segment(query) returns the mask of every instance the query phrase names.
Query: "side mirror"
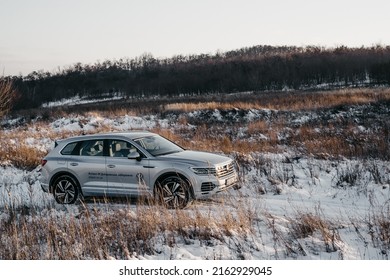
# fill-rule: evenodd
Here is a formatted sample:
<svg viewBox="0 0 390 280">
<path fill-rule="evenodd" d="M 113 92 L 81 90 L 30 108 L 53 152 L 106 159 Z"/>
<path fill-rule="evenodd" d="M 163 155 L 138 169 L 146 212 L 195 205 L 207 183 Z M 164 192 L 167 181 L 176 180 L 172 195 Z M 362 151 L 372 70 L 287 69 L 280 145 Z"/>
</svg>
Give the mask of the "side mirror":
<svg viewBox="0 0 390 280">
<path fill-rule="evenodd" d="M 140 154 L 136 151 L 133 151 L 128 154 L 128 159 L 136 159 L 138 161 L 142 160 L 141 159 L 141 158 Z"/>
</svg>

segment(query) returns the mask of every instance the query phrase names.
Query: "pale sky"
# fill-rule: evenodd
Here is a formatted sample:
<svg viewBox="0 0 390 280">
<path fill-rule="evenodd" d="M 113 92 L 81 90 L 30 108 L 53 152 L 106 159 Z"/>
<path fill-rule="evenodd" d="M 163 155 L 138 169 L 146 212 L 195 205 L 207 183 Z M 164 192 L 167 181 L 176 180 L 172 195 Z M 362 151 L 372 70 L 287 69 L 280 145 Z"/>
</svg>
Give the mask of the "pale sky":
<svg viewBox="0 0 390 280">
<path fill-rule="evenodd" d="M 335 47 L 341 45 L 353 47 L 379 45 L 390 45 L 390 0 L 372 0 L 368 1 L 354 0 L 212 0 L 94 0 L 0 0 L 0 75 L 25 75 L 38 70 L 53 72 L 78 62 L 91 64 L 108 59 L 133 58 L 149 52 L 156 58 L 170 57 L 181 54 L 185 55 L 206 53 L 213 54 L 219 51 L 227 51 L 257 45 L 289 45 L 300 46 L 315 45 L 327 47 Z"/>
</svg>

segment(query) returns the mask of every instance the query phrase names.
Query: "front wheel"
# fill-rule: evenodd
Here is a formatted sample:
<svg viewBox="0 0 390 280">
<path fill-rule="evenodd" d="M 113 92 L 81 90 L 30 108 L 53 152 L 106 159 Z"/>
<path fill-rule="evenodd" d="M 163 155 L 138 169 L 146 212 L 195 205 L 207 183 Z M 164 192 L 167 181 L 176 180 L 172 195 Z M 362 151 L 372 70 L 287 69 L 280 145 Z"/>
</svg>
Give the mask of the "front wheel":
<svg viewBox="0 0 390 280">
<path fill-rule="evenodd" d="M 56 201 L 60 204 L 72 204 L 76 202 L 79 196 L 79 188 L 78 184 L 74 178 L 68 175 L 61 175 L 61 176 L 57 178 L 54 184 L 53 190 L 53 194 Z"/>
<path fill-rule="evenodd" d="M 155 198 L 164 205 L 168 208 L 173 209 L 181 209 L 185 207 L 189 204 L 191 198 L 189 189 L 189 185 L 186 181 L 181 178 L 177 176 L 170 176 L 156 183 L 155 190 Z"/>
</svg>

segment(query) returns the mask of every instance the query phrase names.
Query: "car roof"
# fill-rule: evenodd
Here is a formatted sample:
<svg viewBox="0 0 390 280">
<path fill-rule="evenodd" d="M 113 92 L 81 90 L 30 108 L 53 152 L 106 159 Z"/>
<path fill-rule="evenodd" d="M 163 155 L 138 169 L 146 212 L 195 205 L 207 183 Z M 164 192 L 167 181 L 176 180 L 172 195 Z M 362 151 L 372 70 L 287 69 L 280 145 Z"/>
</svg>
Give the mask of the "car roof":
<svg viewBox="0 0 390 280">
<path fill-rule="evenodd" d="M 97 139 L 102 138 L 106 139 L 111 137 L 115 137 L 131 139 L 132 140 L 149 136 L 156 136 L 157 134 L 147 131 L 129 131 L 125 132 L 114 132 L 104 133 L 90 134 L 71 137 L 64 139 L 59 140 L 57 141 L 58 143 L 63 142 L 68 142 L 84 140 L 93 139 Z"/>
</svg>

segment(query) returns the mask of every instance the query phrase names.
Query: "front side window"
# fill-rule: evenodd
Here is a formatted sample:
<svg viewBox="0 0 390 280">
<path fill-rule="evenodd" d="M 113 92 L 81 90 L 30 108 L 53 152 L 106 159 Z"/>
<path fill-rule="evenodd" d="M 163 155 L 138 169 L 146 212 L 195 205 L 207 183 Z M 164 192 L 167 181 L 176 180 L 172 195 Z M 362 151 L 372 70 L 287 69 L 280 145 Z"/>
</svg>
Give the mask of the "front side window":
<svg viewBox="0 0 390 280">
<path fill-rule="evenodd" d="M 131 143 L 121 140 L 109 140 L 109 153 L 111 157 L 126 157 L 133 152 L 139 152 Z"/>
</svg>

